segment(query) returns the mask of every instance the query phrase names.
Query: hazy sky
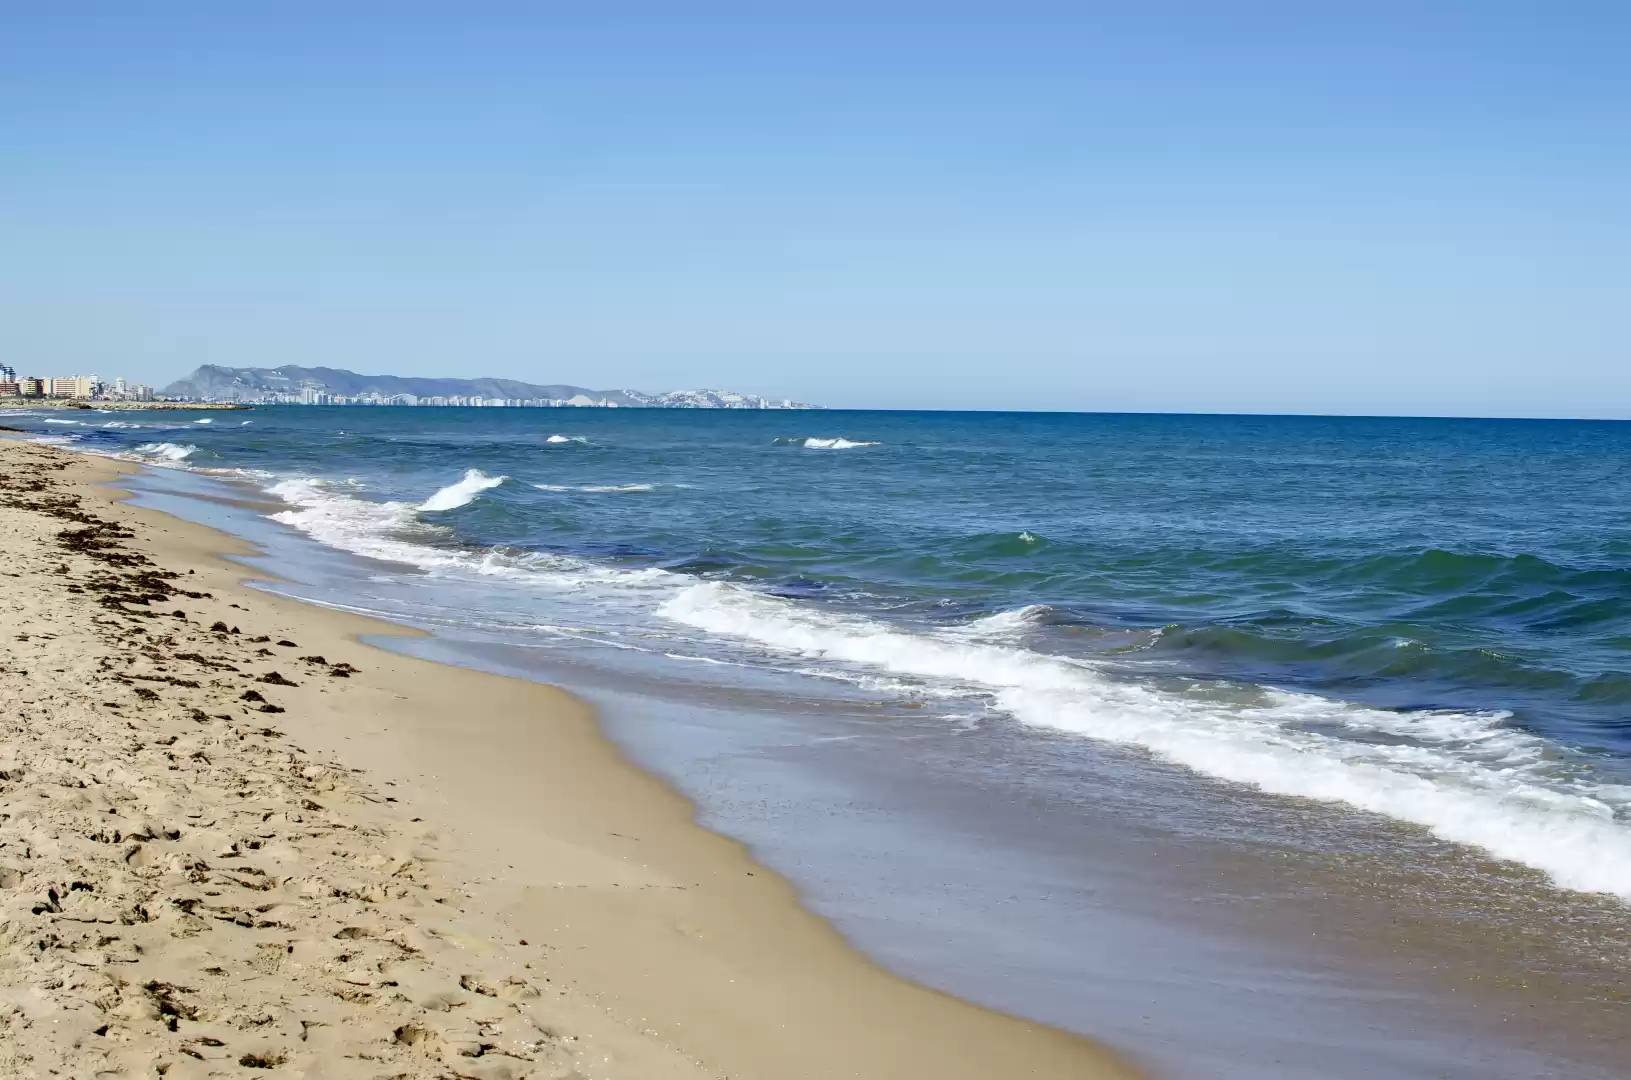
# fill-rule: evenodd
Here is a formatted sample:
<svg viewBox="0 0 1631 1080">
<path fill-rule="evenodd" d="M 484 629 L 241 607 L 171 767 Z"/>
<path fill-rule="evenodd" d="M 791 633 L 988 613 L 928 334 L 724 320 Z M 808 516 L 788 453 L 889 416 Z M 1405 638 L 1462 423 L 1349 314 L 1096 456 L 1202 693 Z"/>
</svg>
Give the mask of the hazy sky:
<svg viewBox="0 0 1631 1080">
<path fill-rule="evenodd" d="M 398 374 L 491 375 L 637 389 L 720 386 L 848 406 L 1631 416 L 1631 4 L 1458 2 L 935 3 L 318 3 L 0 3 L 0 359 L 36 373 L 83 371 L 165 382 L 200 364 L 322 364 Z"/>
</svg>

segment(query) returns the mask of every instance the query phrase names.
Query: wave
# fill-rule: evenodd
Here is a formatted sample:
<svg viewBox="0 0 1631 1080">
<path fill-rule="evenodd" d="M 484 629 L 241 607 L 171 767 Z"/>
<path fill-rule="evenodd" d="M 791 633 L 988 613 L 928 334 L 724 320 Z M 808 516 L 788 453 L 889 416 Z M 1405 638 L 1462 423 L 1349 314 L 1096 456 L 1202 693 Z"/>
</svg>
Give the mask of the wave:
<svg viewBox="0 0 1631 1080">
<path fill-rule="evenodd" d="M 200 418 L 192 422 L 196 424 L 204 425 L 213 423 L 213 418 Z"/>
<path fill-rule="evenodd" d="M 77 420 L 73 420 L 54 418 L 48 418 L 43 420 L 44 424 L 65 425 L 79 425 L 81 422 Z"/>
<path fill-rule="evenodd" d="M 453 534 L 450 528 L 422 520 L 419 505 L 395 501 L 372 501 L 350 494 L 356 483 L 305 477 L 279 480 L 265 489 L 291 505 L 290 509 L 270 515 L 272 519 L 300 530 L 323 544 L 366 557 L 403 564 L 430 572 L 509 579 L 517 582 L 570 590 L 597 583 L 631 586 L 656 584 L 668 589 L 675 576 L 659 569 L 628 569 L 609 567 L 564 555 L 496 549 L 471 550 L 448 546 Z"/>
<path fill-rule="evenodd" d="M 540 484 L 532 485 L 541 490 L 558 493 L 572 492 L 589 493 L 631 493 L 652 491 L 657 485 L 646 483 L 642 484 L 610 485 L 585 485 L 579 486 Z"/>
<path fill-rule="evenodd" d="M 420 512 L 441 512 L 464 506 L 472 501 L 483 491 L 496 487 L 505 482 L 506 476 L 491 477 L 477 469 L 469 469 L 459 481 L 440 489 L 418 506 Z"/>
<path fill-rule="evenodd" d="M 545 443 L 554 444 L 576 443 L 587 444 L 588 438 L 581 436 L 568 436 L 560 434 L 553 434 L 544 439 Z"/>
<path fill-rule="evenodd" d="M 1024 632 L 1047 622 L 1055 610 L 1048 605 L 1034 604 L 1011 610 L 998 612 L 972 621 L 961 628 L 962 632 L 976 636 L 986 636 L 1001 637 Z"/>
<path fill-rule="evenodd" d="M 832 615 L 789 601 L 718 582 L 692 585 L 665 602 L 658 612 L 672 621 L 792 654 L 903 676 L 977 687 L 1021 723 L 1142 749 L 1204 775 L 1278 794 L 1338 803 L 1425 827 L 1435 835 L 1541 871 L 1562 887 L 1631 899 L 1631 830 L 1615 811 L 1631 809 L 1631 789 L 1596 782 L 1565 757 L 1562 748 L 1510 725 L 1506 714 L 1433 710 L 1401 712 L 1364 708 L 1304 694 L 1265 690 L 1242 704 L 1159 690 L 1110 678 L 1097 666 L 1014 647 L 910 632 L 862 618 Z"/>
<path fill-rule="evenodd" d="M 168 442 L 142 444 L 134 452 L 144 457 L 166 462 L 180 462 L 198 450 L 197 446 L 189 444 L 180 444 Z"/>
<path fill-rule="evenodd" d="M 824 449 L 837 450 L 876 446 L 883 445 L 875 441 L 854 441 L 840 437 L 805 437 L 803 438 L 778 438 L 773 441 L 778 445 L 797 445 L 809 449 Z"/>
<path fill-rule="evenodd" d="M 414 533 L 429 541 L 443 532 L 419 522 L 414 505 L 398 502 L 375 502 L 351 497 L 335 490 L 333 482 L 312 478 L 292 478 L 269 485 L 267 491 L 298 508 L 271 514 L 272 519 L 297 528 L 323 543 L 369 557 L 407 562 L 423 567 L 424 560 L 402 558 L 407 551 L 431 550 L 402 541 L 397 534 Z"/>
</svg>

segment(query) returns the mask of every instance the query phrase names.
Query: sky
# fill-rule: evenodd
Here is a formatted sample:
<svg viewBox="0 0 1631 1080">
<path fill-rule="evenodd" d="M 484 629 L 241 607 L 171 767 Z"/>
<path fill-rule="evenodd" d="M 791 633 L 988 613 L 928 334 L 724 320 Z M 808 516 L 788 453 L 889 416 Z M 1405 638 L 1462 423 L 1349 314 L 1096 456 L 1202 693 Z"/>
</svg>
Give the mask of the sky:
<svg viewBox="0 0 1631 1080">
<path fill-rule="evenodd" d="M 665 2 L 139 4 L 0 2 L 0 361 L 40 375 L 80 372 L 165 383 L 200 365 L 328 365 L 377 374 L 506 377 L 608 388 L 720 387 L 845 407 L 1631 417 L 1631 4 L 1484 0 L 1139 3 Z"/>
</svg>

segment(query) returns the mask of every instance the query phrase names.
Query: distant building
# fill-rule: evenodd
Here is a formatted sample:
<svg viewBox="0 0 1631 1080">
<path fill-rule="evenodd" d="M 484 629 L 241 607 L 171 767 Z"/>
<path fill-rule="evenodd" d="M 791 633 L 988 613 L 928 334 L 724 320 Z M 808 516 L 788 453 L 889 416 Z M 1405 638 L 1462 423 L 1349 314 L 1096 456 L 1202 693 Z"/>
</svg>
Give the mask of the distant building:
<svg viewBox="0 0 1631 1080">
<path fill-rule="evenodd" d="M 72 399 L 87 399 L 96 395 L 98 383 L 95 376 L 66 376 L 49 379 L 48 396 L 53 398 Z"/>
<path fill-rule="evenodd" d="M 35 377 L 26 377 L 19 380 L 20 394 L 25 397 L 41 397 L 46 396 L 49 381 Z"/>
</svg>

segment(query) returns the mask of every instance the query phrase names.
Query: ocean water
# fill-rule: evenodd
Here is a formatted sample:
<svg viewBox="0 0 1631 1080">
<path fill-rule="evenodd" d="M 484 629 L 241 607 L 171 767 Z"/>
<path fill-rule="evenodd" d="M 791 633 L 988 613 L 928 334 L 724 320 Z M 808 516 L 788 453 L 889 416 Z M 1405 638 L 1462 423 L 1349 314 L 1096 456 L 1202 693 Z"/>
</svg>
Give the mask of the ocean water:
<svg viewBox="0 0 1631 1080">
<path fill-rule="evenodd" d="M 1570 977 L 1575 954 L 1624 961 L 1617 911 L 1631 898 L 1631 425 L 1596 422 L 1261 417 L 275 407 L 241 413 L 55 414 L 16 421 L 78 448 L 234 482 L 275 526 L 368 561 L 369 572 L 328 578 L 322 600 L 418 623 L 507 669 L 610 673 L 586 687 L 641 679 L 705 687 L 694 696 L 786 723 L 810 702 L 836 703 L 903 736 L 890 752 L 979 773 L 991 806 L 1038 788 L 1067 805 L 1104 778 L 1053 765 L 1079 752 L 1112 755 L 1122 790 L 1162 791 L 1128 822 L 1229 849 L 1294 851 L 1336 867 L 1362 857 L 1373 878 L 1428 881 L 1472 937 L 1521 934 L 1573 903 L 1591 933 L 1562 945 L 1551 974 Z M 1530 915 L 1514 914 L 1514 889 L 1529 890 Z"/>
</svg>

